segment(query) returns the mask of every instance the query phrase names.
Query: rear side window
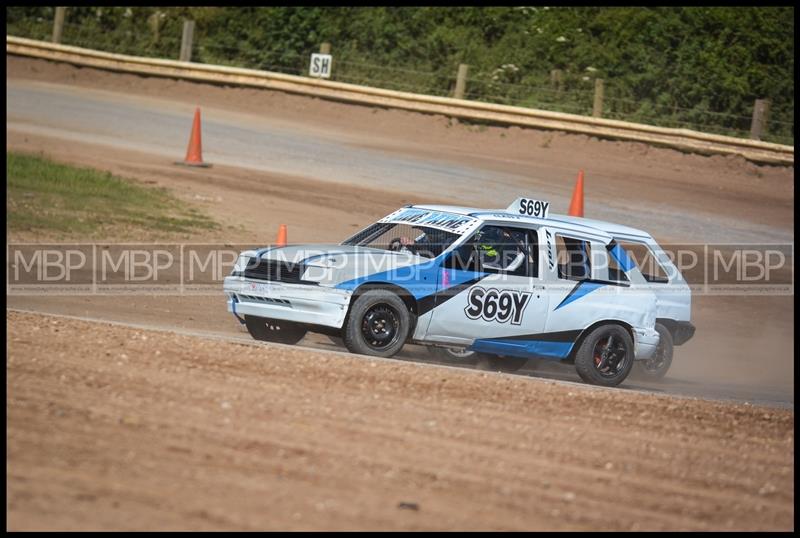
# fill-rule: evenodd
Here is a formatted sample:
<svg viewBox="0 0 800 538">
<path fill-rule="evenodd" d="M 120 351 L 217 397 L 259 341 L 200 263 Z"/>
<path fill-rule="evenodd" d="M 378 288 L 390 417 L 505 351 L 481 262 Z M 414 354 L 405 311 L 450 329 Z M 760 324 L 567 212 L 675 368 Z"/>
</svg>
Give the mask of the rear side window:
<svg viewBox="0 0 800 538">
<path fill-rule="evenodd" d="M 621 247 L 625 249 L 629 257 L 633 260 L 643 276 L 649 283 L 668 283 L 669 280 L 666 272 L 653 254 L 648 245 L 643 243 L 627 241 L 621 241 L 617 239 L 616 241 Z"/>
<path fill-rule="evenodd" d="M 570 280 L 585 280 L 591 278 L 591 247 L 588 241 L 556 234 L 556 250 L 558 274 L 558 278 Z"/>
</svg>

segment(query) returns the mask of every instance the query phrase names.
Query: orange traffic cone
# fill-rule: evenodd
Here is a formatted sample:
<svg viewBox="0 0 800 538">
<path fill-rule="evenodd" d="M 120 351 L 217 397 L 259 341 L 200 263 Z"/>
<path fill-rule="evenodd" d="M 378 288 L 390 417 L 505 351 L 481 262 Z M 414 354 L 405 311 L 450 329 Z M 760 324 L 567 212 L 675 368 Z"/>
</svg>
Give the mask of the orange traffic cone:
<svg viewBox="0 0 800 538">
<path fill-rule="evenodd" d="M 568 213 L 569 216 L 573 216 L 584 217 L 584 187 L 583 182 L 584 178 L 584 174 L 583 170 L 579 170 L 578 178 L 573 193 Z"/>
<path fill-rule="evenodd" d="M 203 162 L 202 156 L 200 108 L 198 106 L 195 112 L 192 130 L 186 155 L 185 161 L 175 163 L 189 166 L 204 167 L 210 167 L 211 165 Z"/>
<path fill-rule="evenodd" d="M 286 246 L 287 242 L 287 226 L 284 224 L 280 224 L 276 244 L 278 246 Z"/>
</svg>

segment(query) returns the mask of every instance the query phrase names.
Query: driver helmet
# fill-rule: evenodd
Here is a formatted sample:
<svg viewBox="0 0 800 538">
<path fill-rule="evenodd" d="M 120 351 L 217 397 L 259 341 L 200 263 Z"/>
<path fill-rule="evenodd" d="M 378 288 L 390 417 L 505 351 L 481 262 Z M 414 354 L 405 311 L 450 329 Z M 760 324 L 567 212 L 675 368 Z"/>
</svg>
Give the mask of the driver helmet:
<svg viewBox="0 0 800 538">
<path fill-rule="evenodd" d="M 494 246 L 499 245 L 503 240 L 503 235 L 501 229 L 497 227 L 492 226 L 481 230 L 476 234 L 476 242 L 483 244 L 488 244 Z"/>
</svg>

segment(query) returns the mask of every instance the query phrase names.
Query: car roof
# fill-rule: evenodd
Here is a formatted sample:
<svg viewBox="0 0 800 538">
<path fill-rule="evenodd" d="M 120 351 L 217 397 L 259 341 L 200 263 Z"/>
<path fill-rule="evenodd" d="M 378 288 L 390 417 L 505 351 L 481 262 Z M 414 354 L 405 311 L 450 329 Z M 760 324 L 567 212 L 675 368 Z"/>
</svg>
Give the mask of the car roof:
<svg viewBox="0 0 800 538">
<path fill-rule="evenodd" d="M 482 209 L 469 207 L 448 205 L 439 205 L 419 204 L 408 206 L 408 207 L 453 213 L 463 215 L 471 215 L 472 213 L 486 211 L 486 209 Z"/>
<path fill-rule="evenodd" d="M 418 204 L 409 207 L 421 209 L 446 212 L 474 217 L 484 221 L 502 221 L 510 224 L 523 222 L 538 225 L 594 236 L 608 242 L 613 239 L 612 235 L 601 227 L 593 226 L 586 222 L 574 221 L 553 217 L 561 217 L 561 215 L 552 215 L 547 218 L 540 218 L 512 213 L 504 209 L 491 209 L 444 205 L 431 205 Z"/>
<path fill-rule="evenodd" d="M 612 235 L 623 235 L 634 236 L 644 238 L 652 238 L 651 234 L 639 229 L 611 222 L 574 216 L 557 214 L 551 214 L 550 219 L 589 226 L 600 229 Z"/>
</svg>

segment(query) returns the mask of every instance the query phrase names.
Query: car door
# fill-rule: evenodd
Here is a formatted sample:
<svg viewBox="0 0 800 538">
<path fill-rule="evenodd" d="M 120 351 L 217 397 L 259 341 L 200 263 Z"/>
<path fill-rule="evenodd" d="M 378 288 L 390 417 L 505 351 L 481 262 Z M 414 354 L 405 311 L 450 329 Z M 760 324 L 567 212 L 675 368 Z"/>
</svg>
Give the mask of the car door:
<svg viewBox="0 0 800 538">
<path fill-rule="evenodd" d="M 541 275 L 539 230 L 535 229 L 493 224 L 486 224 L 444 259 L 437 284 L 438 292 L 425 339 L 434 342 L 469 345 L 476 341 L 513 338 L 540 332 L 544 329 L 548 305 Z"/>
<path fill-rule="evenodd" d="M 609 251 L 612 244 L 569 231 L 551 230 L 553 239 L 551 245 L 554 249 L 554 262 L 551 272 L 554 282 L 547 289 L 550 300 L 551 310 L 548 315 L 546 330 L 550 334 L 574 335 L 573 341 L 586 328 L 596 323 L 611 320 L 622 321 L 634 327 L 644 327 L 651 310 L 655 308 L 655 296 L 647 290 L 633 289 L 627 274 Z"/>
</svg>

